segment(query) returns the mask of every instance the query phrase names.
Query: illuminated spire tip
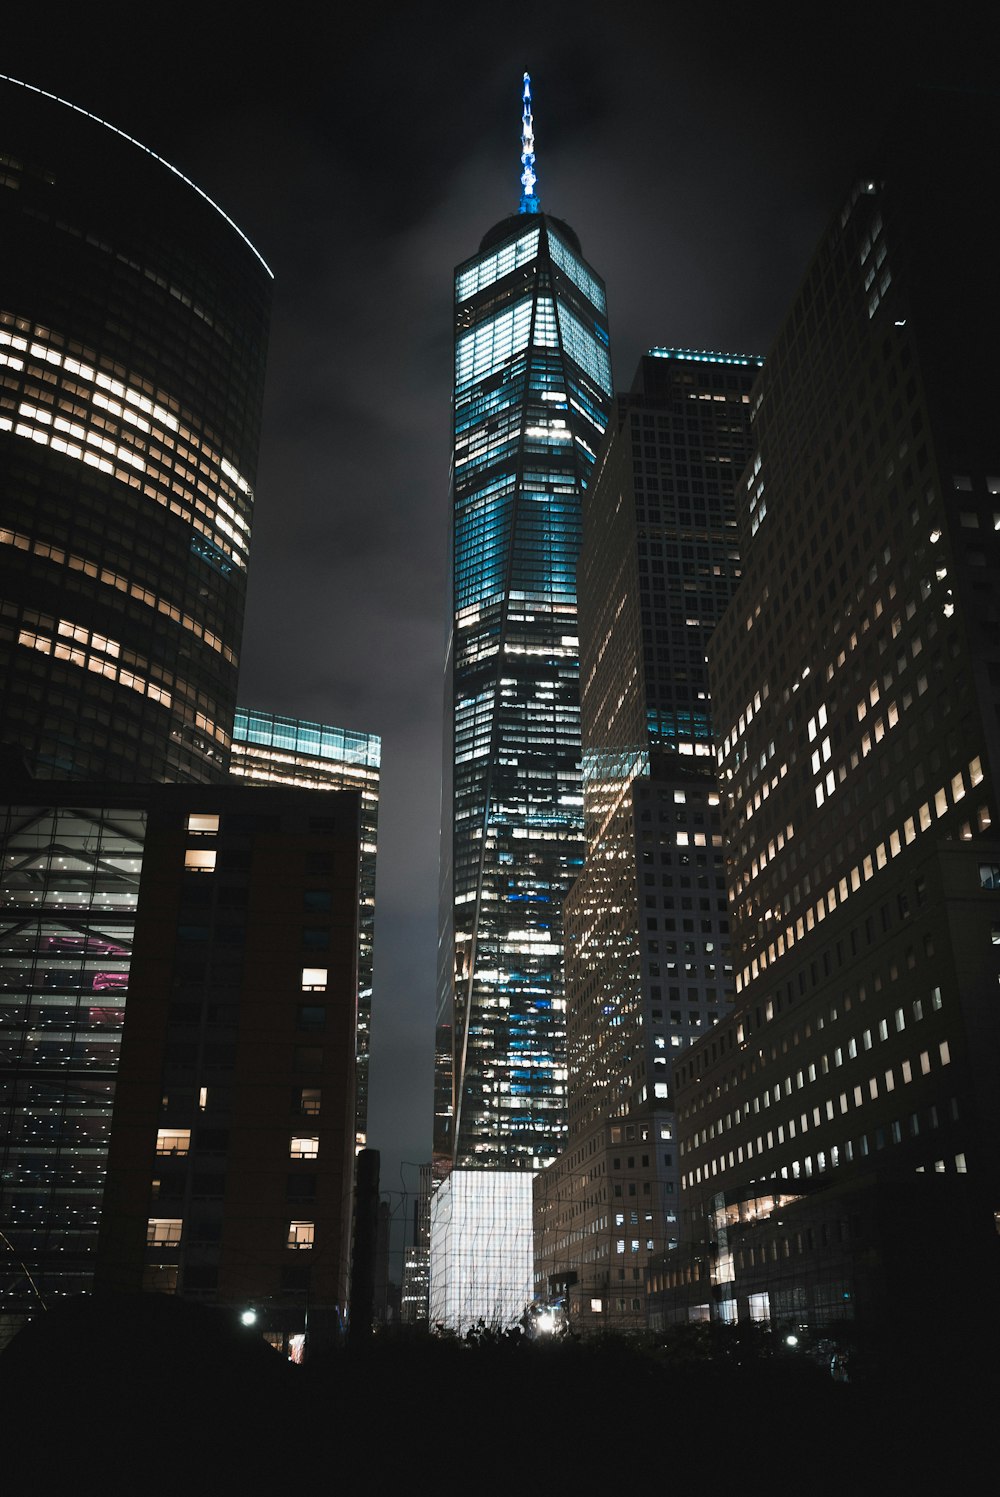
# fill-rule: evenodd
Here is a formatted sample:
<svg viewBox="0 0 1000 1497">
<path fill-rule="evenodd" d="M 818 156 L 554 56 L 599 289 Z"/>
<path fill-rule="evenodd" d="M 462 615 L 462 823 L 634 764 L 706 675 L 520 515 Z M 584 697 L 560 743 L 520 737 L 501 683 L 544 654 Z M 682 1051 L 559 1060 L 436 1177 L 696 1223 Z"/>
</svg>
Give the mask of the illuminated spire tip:
<svg viewBox="0 0 1000 1497">
<path fill-rule="evenodd" d="M 540 205 L 535 190 L 537 179 L 535 168 L 535 158 L 533 124 L 531 105 L 531 82 L 529 74 L 525 72 L 523 76 L 523 100 L 521 146 L 521 193 L 519 209 L 520 213 L 536 213 L 540 211 Z"/>
</svg>

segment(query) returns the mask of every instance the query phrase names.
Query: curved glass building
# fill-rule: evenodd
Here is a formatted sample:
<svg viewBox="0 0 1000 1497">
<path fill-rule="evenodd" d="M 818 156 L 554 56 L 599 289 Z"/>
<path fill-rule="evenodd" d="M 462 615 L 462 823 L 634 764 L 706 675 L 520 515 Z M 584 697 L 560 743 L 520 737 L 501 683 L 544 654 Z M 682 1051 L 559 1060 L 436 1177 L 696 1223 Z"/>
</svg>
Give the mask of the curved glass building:
<svg viewBox="0 0 1000 1497">
<path fill-rule="evenodd" d="M 0 76 L 0 636 L 0 741 L 19 747 L 35 774 L 51 778 L 205 782 L 225 775 L 235 708 L 270 305 L 270 271 L 242 233 L 198 188 L 140 144 L 79 108 Z"/>
</svg>

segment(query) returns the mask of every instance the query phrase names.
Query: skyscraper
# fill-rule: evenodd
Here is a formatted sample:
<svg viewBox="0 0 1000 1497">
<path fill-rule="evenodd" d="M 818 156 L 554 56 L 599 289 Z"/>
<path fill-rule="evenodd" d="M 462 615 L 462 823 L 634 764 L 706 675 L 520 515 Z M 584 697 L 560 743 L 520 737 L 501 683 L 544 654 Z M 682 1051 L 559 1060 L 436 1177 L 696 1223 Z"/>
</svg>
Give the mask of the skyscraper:
<svg viewBox="0 0 1000 1497">
<path fill-rule="evenodd" d="M 449 674 L 453 776 L 446 837 L 451 849 L 450 947 L 453 955 L 443 1018 L 451 1027 L 454 1068 L 452 1137 L 440 1141 L 457 1164 L 528 1168 L 556 1153 L 565 1124 L 561 901 L 581 859 L 582 806 L 580 785 L 576 569 L 582 496 L 607 419 L 611 378 L 604 288 L 582 257 L 578 239 L 565 223 L 540 212 L 532 164 L 530 96 L 525 78 L 522 210 L 487 232 L 476 255 L 455 271 L 454 497 L 453 609 Z"/>
<path fill-rule="evenodd" d="M 992 206 L 977 164 L 997 133 L 991 99 L 917 97 L 887 146 L 845 194 L 783 323 L 753 394 L 754 454 L 740 487 L 744 580 L 710 647 L 735 943 L 736 1013 L 680 1061 L 677 1096 L 684 1200 L 691 1213 L 693 1259 L 662 1265 L 666 1312 L 819 1324 L 850 1317 L 893 1319 L 895 1340 L 942 1312 L 954 1320 L 986 1312 L 996 1280 L 1000 1038 L 996 997 L 1000 966 L 1000 848 L 997 840 L 1000 524 L 1000 449 L 992 394 L 1000 313 L 992 252 Z"/>
<path fill-rule="evenodd" d="M 740 578 L 734 490 L 750 449 L 749 394 L 760 358 L 657 347 L 642 359 L 631 389 L 617 399 L 617 414 L 584 499 L 579 584 L 586 861 L 566 901 L 566 990 L 569 1045 L 569 1136 L 563 1156 L 535 1179 L 536 1290 L 563 1289 L 574 1326 L 645 1326 L 645 1265 L 678 1236 L 672 1064 L 681 1050 L 728 1011 L 733 985 L 706 648 Z"/>
<path fill-rule="evenodd" d="M 566 1127 L 562 901 L 582 859 L 576 566 L 582 498 L 605 427 L 612 390 L 605 291 L 568 224 L 539 210 L 529 83 L 524 75 L 520 212 L 499 222 L 455 273 L 455 350 L 453 452 L 453 597 L 446 691 L 447 711 L 436 1151 L 441 1167 L 530 1171 L 555 1157 Z"/>
<path fill-rule="evenodd" d="M 146 148 L 81 109 L 8 78 L 0 78 L 0 234 L 4 246 L 0 282 L 0 741 L 17 745 L 38 774 L 53 778 L 206 781 L 225 774 L 236 695 L 270 303 L 270 271 L 240 231 L 200 190 Z"/>
<path fill-rule="evenodd" d="M 356 1145 L 364 1146 L 367 1133 L 368 1086 L 373 980 L 376 866 L 381 740 L 377 735 L 341 729 L 255 710 L 237 708 L 233 734 L 231 773 L 248 785 L 284 785 L 305 788 L 359 791 L 361 802 L 358 983 Z"/>
</svg>

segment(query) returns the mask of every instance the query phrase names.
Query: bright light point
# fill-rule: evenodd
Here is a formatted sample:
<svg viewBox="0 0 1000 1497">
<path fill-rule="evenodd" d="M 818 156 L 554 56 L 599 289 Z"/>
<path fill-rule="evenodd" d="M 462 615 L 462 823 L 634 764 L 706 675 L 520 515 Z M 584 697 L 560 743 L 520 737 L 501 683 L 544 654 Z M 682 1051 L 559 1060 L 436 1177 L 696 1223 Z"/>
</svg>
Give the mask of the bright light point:
<svg viewBox="0 0 1000 1497">
<path fill-rule="evenodd" d="M 250 1326 L 255 1324 L 257 1320 L 257 1312 L 252 1309 L 245 1309 L 240 1316 L 240 1321 L 243 1326 Z"/>
<path fill-rule="evenodd" d="M 793 1347 L 799 1345 L 799 1338 L 794 1334 L 789 1334 L 786 1338 L 786 1345 Z"/>
</svg>

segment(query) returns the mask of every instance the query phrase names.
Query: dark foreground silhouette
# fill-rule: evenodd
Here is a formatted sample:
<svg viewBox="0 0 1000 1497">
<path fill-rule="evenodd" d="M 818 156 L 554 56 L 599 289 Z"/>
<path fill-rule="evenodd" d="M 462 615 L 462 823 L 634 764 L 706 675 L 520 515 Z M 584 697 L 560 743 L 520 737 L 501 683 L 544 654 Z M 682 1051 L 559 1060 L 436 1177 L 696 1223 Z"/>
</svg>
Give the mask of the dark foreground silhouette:
<svg viewBox="0 0 1000 1497">
<path fill-rule="evenodd" d="M 939 1476 L 960 1491 L 990 1433 L 995 1378 L 989 1341 L 977 1366 L 957 1347 L 867 1368 L 857 1352 L 849 1383 L 835 1381 L 822 1351 L 791 1350 L 758 1328 L 685 1327 L 663 1338 L 541 1341 L 483 1333 L 465 1341 L 418 1332 L 376 1335 L 360 1346 L 317 1351 L 304 1366 L 293 1366 L 230 1315 L 160 1295 L 68 1302 L 34 1318 L 0 1358 L 6 1475 L 11 1493 L 66 1487 L 77 1493 L 132 1491 L 301 1491 L 305 1481 L 324 1491 L 451 1494 L 604 1492 L 642 1483 L 642 1491 L 667 1493 L 680 1481 L 751 1491 L 841 1491 Z"/>
</svg>

